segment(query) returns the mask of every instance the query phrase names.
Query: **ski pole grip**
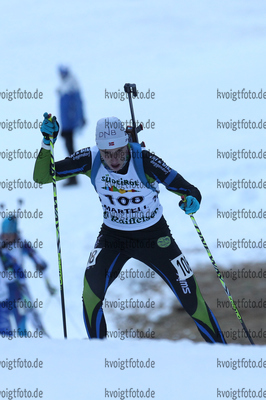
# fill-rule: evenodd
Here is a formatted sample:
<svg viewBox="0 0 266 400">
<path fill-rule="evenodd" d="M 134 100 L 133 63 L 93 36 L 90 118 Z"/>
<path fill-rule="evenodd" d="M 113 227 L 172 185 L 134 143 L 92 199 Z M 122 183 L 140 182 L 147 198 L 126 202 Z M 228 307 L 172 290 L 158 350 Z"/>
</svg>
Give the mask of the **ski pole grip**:
<svg viewBox="0 0 266 400">
<path fill-rule="evenodd" d="M 186 199 L 186 195 L 182 195 L 181 197 L 182 201 L 185 203 L 185 207 L 187 202 Z"/>
<path fill-rule="evenodd" d="M 52 121 L 52 114 L 48 114 L 48 119 L 51 123 Z M 51 141 L 53 138 L 53 134 L 51 135 L 49 135 Z"/>
</svg>

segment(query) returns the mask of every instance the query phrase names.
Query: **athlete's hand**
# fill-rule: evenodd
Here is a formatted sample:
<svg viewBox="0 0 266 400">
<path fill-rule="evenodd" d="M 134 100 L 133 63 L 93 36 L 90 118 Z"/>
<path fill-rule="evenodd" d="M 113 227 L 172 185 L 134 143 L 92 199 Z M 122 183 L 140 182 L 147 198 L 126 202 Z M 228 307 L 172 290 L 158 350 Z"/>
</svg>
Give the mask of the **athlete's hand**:
<svg viewBox="0 0 266 400">
<path fill-rule="evenodd" d="M 59 129 L 59 125 L 57 121 L 55 116 L 52 117 L 52 115 L 46 112 L 43 116 L 44 116 L 44 120 L 42 124 L 40 129 L 44 137 L 43 142 L 47 145 L 51 144 L 50 143 L 50 136 L 54 137 L 53 138 L 53 142 L 54 144 L 56 140 L 58 135 Z"/>
<path fill-rule="evenodd" d="M 187 197 L 182 196 L 182 199 L 179 204 L 180 208 L 187 214 L 192 214 L 197 212 L 200 207 L 200 205 L 198 201 L 195 197 L 191 196 L 185 196 Z"/>
<path fill-rule="evenodd" d="M 42 263 L 37 263 L 35 266 L 36 270 L 42 272 L 47 268 L 47 264 L 44 262 Z"/>
</svg>

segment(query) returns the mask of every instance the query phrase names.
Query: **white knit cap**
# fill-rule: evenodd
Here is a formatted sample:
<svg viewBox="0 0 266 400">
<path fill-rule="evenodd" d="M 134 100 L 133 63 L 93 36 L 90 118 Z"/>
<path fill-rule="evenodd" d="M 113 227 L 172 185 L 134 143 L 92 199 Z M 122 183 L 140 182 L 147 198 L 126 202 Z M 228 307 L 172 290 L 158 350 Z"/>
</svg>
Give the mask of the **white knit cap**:
<svg viewBox="0 0 266 400">
<path fill-rule="evenodd" d="M 113 149 L 125 146 L 128 142 L 128 134 L 126 133 L 122 123 L 118 118 L 114 117 L 101 118 L 97 123 L 96 130 L 96 143 L 99 149 L 103 150 L 104 149 Z"/>
</svg>

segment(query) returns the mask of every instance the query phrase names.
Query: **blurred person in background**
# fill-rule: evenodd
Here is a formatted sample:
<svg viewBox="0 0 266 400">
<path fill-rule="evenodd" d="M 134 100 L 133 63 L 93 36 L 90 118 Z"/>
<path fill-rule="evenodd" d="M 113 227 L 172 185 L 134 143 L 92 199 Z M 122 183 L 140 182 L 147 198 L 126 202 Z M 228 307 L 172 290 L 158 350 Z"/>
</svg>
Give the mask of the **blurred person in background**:
<svg viewBox="0 0 266 400">
<path fill-rule="evenodd" d="M 83 107 L 80 91 L 78 84 L 75 78 L 68 67 L 64 66 L 59 66 L 58 70 L 60 77 L 60 85 L 58 89 L 59 99 L 60 118 L 61 136 L 65 139 L 65 143 L 67 151 L 69 156 L 74 153 L 74 134 L 78 129 L 83 127 L 86 123 L 84 116 Z M 64 186 L 69 186 L 78 184 L 76 177 L 70 177 L 66 182 Z"/>
<path fill-rule="evenodd" d="M 32 247 L 31 243 L 21 239 L 18 229 L 17 218 L 13 214 L 2 221 L 2 232 L 0 236 L 0 333 L 11 336 L 10 327 L 11 329 L 10 316 L 13 315 L 16 325 L 16 330 L 25 336 L 27 332 L 26 325 L 27 318 L 29 318 L 34 327 L 46 333 L 42 324 L 38 311 L 34 308 L 30 308 L 21 306 L 25 301 L 29 304 L 33 302 L 27 283 L 26 272 L 23 266 L 23 256 L 25 255 L 31 258 L 35 265 L 36 271 L 43 273 L 38 275 L 44 278 L 47 289 L 51 295 L 55 295 L 56 289 L 50 283 L 47 274 L 47 263 L 37 254 L 36 250 Z M 22 303 L 18 303 L 22 299 Z"/>
</svg>

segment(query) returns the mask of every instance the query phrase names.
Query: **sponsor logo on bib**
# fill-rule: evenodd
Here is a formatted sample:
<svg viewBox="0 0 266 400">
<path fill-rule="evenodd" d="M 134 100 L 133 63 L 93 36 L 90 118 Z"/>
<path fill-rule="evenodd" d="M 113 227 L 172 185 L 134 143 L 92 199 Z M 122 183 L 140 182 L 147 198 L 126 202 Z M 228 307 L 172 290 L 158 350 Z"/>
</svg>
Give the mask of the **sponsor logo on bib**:
<svg viewBox="0 0 266 400">
<path fill-rule="evenodd" d="M 162 248 L 166 248 L 167 247 L 171 244 L 171 240 L 169 236 L 164 236 L 166 237 L 160 237 L 157 241 L 157 245 Z"/>
</svg>

